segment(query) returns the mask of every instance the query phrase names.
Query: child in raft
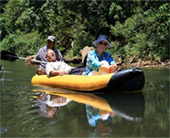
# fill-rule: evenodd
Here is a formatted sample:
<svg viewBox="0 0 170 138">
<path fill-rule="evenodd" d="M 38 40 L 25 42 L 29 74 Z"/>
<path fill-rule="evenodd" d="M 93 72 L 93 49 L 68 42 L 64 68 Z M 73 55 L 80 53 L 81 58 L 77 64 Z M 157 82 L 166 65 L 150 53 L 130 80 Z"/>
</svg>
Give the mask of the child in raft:
<svg viewBox="0 0 170 138">
<path fill-rule="evenodd" d="M 79 68 L 73 67 L 69 65 L 63 61 L 58 61 L 57 62 L 55 53 L 52 49 L 48 49 L 46 54 L 46 58 L 48 62 L 46 66 L 46 70 L 45 68 L 46 73 L 49 77 L 52 76 L 56 76 L 60 75 L 61 76 L 67 74 L 82 75 L 83 72 L 85 72 L 85 67 L 77 67 Z"/>
</svg>

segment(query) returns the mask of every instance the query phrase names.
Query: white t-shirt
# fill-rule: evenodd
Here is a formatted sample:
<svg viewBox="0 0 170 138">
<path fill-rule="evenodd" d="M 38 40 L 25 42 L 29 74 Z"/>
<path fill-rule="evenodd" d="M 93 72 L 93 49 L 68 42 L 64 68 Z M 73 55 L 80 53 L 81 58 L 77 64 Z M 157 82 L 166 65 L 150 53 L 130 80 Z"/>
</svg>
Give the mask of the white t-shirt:
<svg viewBox="0 0 170 138">
<path fill-rule="evenodd" d="M 57 61 L 55 62 L 48 62 L 46 66 L 46 69 L 45 70 L 48 76 L 50 76 L 50 72 L 53 70 L 61 71 L 65 71 L 67 73 L 71 71 L 74 67 L 72 67 L 64 62 L 62 61 Z"/>
</svg>

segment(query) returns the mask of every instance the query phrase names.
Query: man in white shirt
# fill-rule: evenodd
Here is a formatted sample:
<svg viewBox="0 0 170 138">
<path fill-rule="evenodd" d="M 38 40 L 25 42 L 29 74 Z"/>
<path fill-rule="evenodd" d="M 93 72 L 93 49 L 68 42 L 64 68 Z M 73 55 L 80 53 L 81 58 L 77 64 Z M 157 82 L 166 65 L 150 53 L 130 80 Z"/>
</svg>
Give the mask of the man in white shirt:
<svg viewBox="0 0 170 138">
<path fill-rule="evenodd" d="M 45 70 L 47 75 L 50 76 L 54 76 L 68 74 L 83 75 L 81 74 L 85 71 L 85 67 L 77 68 L 71 66 L 67 64 L 63 61 L 58 61 L 56 60 L 56 56 L 55 52 L 51 49 L 48 49 L 46 54 L 46 58 L 48 62 L 46 66 L 46 69 Z"/>
</svg>

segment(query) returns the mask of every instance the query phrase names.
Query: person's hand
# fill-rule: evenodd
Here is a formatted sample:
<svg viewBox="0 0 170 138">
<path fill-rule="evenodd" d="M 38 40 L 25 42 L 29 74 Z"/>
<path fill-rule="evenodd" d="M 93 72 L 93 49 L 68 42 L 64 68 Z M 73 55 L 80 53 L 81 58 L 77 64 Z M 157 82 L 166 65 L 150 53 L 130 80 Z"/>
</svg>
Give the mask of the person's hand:
<svg viewBox="0 0 170 138">
<path fill-rule="evenodd" d="M 98 68 L 101 70 L 105 71 L 106 73 L 110 73 L 109 68 L 109 67 L 104 66 L 106 65 L 102 65 Z"/>
<path fill-rule="evenodd" d="M 46 75 L 46 73 L 44 68 L 38 68 L 37 73 L 39 75 Z"/>
<path fill-rule="evenodd" d="M 32 64 L 32 59 L 35 57 L 31 56 L 27 56 L 29 57 L 26 57 L 25 63 L 30 64 Z"/>
<path fill-rule="evenodd" d="M 66 74 L 66 72 L 64 71 L 59 71 L 59 75 L 61 76 Z"/>
<path fill-rule="evenodd" d="M 109 66 L 108 72 L 111 73 L 115 72 L 117 69 L 117 65 L 115 64 L 113 64 Z"/>
<path fill-rule="evenodd" d="M 59 76 L 57 75 L 61 76 L 66 74 L 66 72 L 64 71 L 52 70 L 50 72 L 50 76 Z"/>
</svg>

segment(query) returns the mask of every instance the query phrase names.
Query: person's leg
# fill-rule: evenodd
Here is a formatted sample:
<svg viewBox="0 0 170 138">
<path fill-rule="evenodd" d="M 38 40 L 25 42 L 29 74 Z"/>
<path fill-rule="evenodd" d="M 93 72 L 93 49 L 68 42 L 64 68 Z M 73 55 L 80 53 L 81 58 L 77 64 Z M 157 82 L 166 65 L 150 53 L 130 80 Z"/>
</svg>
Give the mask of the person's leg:
<svg viewBox="0 0 170 138">
<path fill-rule="evenodd" d="M 75 68 L 71 70 L 68 74 L 81 75 L 82 75 L 83 72 L 85 72 L 85 67 L 77 67 L 79 68 Z"/>
</svg>

